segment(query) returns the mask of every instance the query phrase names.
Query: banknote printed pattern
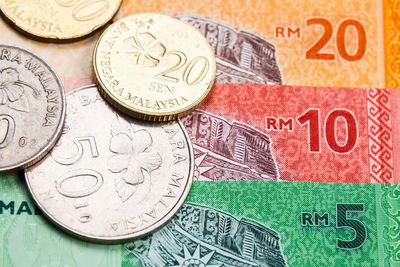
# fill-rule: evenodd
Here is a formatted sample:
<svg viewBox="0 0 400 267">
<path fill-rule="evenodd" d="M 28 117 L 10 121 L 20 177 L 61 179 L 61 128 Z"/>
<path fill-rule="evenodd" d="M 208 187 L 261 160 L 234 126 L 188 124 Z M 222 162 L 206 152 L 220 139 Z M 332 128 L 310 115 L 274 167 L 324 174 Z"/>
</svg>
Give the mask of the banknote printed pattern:
<svg viewBox="0 0 400 267">
<path fill-rule="evenodd" d="M 213 22 L 218 21 L 236 28 L 244 28 L 246 32 L 254 32 L 273 43 L 276 50 L 276 56 L 285 84 L 315 86 L 327 85 L 337 87 L 384 87 L 385 69 L 383 62 L 383 37 L 387 34 L 381 22 L 383 14 L 380 1 L 368 1 L 362 3 L 358 1 L 335 1 L 321 0 L 317 2 L 309 0 L 277 0 L 265 2 L 256 0 L 219 1 L 187 2 L 180 0 L 159 0 L 150 2 L 142 0 L 136 1 L 125 1 L 122 6 L 122 11 L 125 16 L 139 12 L 162 12 L 170 15 L 181 14 L 190 14 L 185 16 L 198 18 L 211 17 Z M 208 18 L 200 24 L 214 26 L 222 23 L 211 23 Z M 307 52 L 312 51 L 316 54 L 324 56 L 311 58 L 307 57 Z M 225 43 L 224 38 L 218 38 L 216 43 Z M 240 55 L 240 44 L 235 54 Z M 323 23 L 309 23 L 323 20 Z"/>
<path fill-rule="evenodd" d="M 214 51 L 217 58 L 217 71 L 216 82 L 221 83 L 249 83 L 272 84 L 283 84 L 283 79 L 276 58 L 276 50 L 275 46 L 264 38 L 247 30 L 239 30 L 214 20 L 193 15 L 178 14 L 176 17 L 191 24 L 195 27 L 206 37 Z"/>
<path fill-rule="evenodd" d="M 387 88 L 400 88 L 400 45 L 398 41 L 400 37 L 400 7 L 397 1 L 393 0 L 383 0 L 384 9 L 385 45 L 385 63 L 386 71 L 385 75 Z"/>
<path fill-rule="evenodd" d="M 40 215 L 30 199 L 22 179 L 15 175 L 2 175 L 0 181 L 1 188 L 0 197 L 0 234 L 0 265 L 5 266 L 41 266 L 47 264 L 69 266 L 142 266 L 146 263 L 150 266 L 179 266 L 202 263 L 206 266 L 283 266 L 317 266 L 399 266 L 399 231 L 400 189 L 398 184 L 359 184 L 283 182 L 245 181 L 212 183 L 208 182 L 195 182 L 193 186 L 186 205 L 179 214 L 161 230 L 146 238 L 121 246 L 108 246 L 83 242 L 58 230 Z M 356 248 L 342 248 L 338 247 L 338 241 L 354 241 L 361 228 L 365 232 Z M 338 222 L 356 223 L 348 226 L 338 226 Z M 356 206 L 362 209 L 347 209 Z M 339 210 L 339 206 L 348 208 Z M 351 227 L 358 225 L 357 229 Z"/>
<path fill-rule="evenodd" d="M 29 196 L 24 179 L 16 175 L 2 175 L 0 181 L 0 249 L 0 266 L 42 266 L 46 265 L 63 266 L 99 266 L 103 267 L 112 266 L 116 266 L 120 263 L 119 256 L 121 252 L 120 246 L 105 245 L 101 246 L 93 243 L 80 241 L 75 237 L 60 231 L 49 222 Z"/>
<path fill-rule="evenodd" d="M 393 157 L 392 126 L 390 103 L 390 93 L 388 90 L 368 89 L 367 93 L 368 123 L 369 149 L 369 160 L 371 180 L 377 182 L 390 182 L 393 177 Z"/>
<path fill-rule="evenodd" d="M 279 205 L 270 208 L 274 214 L 279 214 L 279 206 L 283 209 L 293 204 L 295 210 L 302 210 L 298 217 L 300 228 L 294 227 L 292 223 L 283 223 L 287 228 L 282 232 L 282 240 L 286 235 L 291 237 L 284 239 L 283 247 L 291 247 L 284 253 L 289 257 L 288 261 L 294 263 L 299 266 L 314 266 L 317 257 L 320 266 L 351 266 L 355 265 L 364 266 L 377 266 L 378 259 L 375 255 L 378 253 L 377 224 L 377 220 L 375 216 L 376 207 L 374 202 L 375 198 L 374 192 L 368 189 L 368 184 L 364 184 L 358 188 L 357 193 L 354 193 L 354 184 L 344 184 L 339 188 L 335 188 L 334 193 L 330 194 L 326 194 L 329 184 L 320 185 L 313 183 L 295 183 L 294 190 L 289 194 L 284 190 L 289 190 L 290 185 L 286 183 L 282 188 L 279 188 L 277 198 L 279 199 L 287 197 L 287 200 L 281 200 Z M 355 204 L 364 207 L 363 211 L 359 212 L 345 211 L 341 218 L 350 218 L 360 220 L 360 228 L 364 227 L 365 231 L 365 237 L 361 245 L 344 248 L 339 247 L 339 241 L 354 241 L 357 237 L 355 231 L 342 227 L 338 227 L 339 217 L 338 205 L 346 205 L 351 206 Z M 303 223 L 303 217 L 305 213 L 313 214 L 313 224 Z M 328 214 L 328 220 L 324 223 L 318 223 L 317 214 L 321 215 Z M 282 216 L 288 218 L 292 218 L 289 209 L 284 211 Z M 301 231 L 294 234 L 288 231 L 292 224 L 292 231 Z M 272 222 L 271 227 L 278 227 L 276 224 Z M 309 199 L 317 196 L 317 201 Z M 299 194 L 301 201 L 295 197 Z M 321 249 L 326 245 L 328 249 Z M 327 255 L 332 258 L 330 260 Z"/>
<path fill-rule="evenodd" d="M 319 88 L 280 86 L 276 85 L 234 84 L 217 84 L 209 97 L 197 111 L 182 120 L 191 136 L 196 150 L 199 147 L 203 149 L 201 154 L 208 152 L 207 158 L 201 166 L 215 166 L 207 163 L 210 155 L 216 155 L 240 163 L 239 166 L 247 165 L 253 175 L 251 179 L 260 179 L 299 181 L 340 182 L 370 182 L 368 159 L 368 145 L 366 103 L 366 90 L 349 90 L 345 88 Z M 214 178 L 211 173 L 219 168 L 208 170 L 203 176 Z M 236 175 L 237 179 L 250 179 L 245 175 Z M 224 179 L 233 180 L 233 176 L 223 175 Z M 278 125 L 278 121 L 284 121 L 288 125 Z M 230 92 L 241 90 L 242 94 L 234 94 Z M 315 119 L 315 123 L 310 126 L 311 117 Z M 215 130 L 219 123 L 220 131 Z M 279 106 L 275 103 L 286 103 Z M 210 149 L 214 154 L 208 153 Z"/>
<path fill-rule="evenodd" d="M 233 216 L 209 207 L 198 206 L 187 202 L 168 225 L 158 232 L 137 242 L 126 244 L 124 252 L 124 256 L 129 259 L 133 255 L 138 257 L 145 266 L 161 267 L 166 266 L 176 267 L 185 266 L 208 266 L 212 267 L 223 266 L 271 266 L 282 267 L 287 266 L 282 252 L 279 234 L 271 229 L 260 224 L 244 218 L 238 220 Z"/>
<path fill-rule="evenodd" d="M 2 176 L 0 184 L 1 188 L 6 190 L 1 192 L 0 200 L 4 203 L 0 204 L 1 208 L 0 221 L 1 225 L 0 230 L 1 237 L 0 248 L 1 252 L 0 261 L 0 265 L 4 266 L 33 265 L 40 252 L 40 246 L 37 241 L 39 240 L 38 236 L 34 234 L 34 227 L 32 227 L 30 223 L 31 219 L 30 216 L 35 216 L 32 203 L 31 201 L 27 199 L 27 193 L 24 187 L 23 179 L 15 175 Z M 27 254 L 22 258 L 20 253 L 20 248 L 21 244 L 32 253 Z M 15 216 L 19 216 L 17 220 L 15 220 Z M 14 216 L 5 216 L 9 214 Z"/>
<path fill-rule="evenodd" d="M 383 229 L 383 238 L 389 243 L 383 246 L 384 251 L 386 256 L 384 260 L 384 266 L 397 266 L 400 262 L 400 220 L 399 216 L 400 212 L 400 184 L 383 184 L 382 187 L 381 206 L 384 214 L 388 219 L 387 225 Z"/>
<path fill-rule="evenodd" d="M 123 254 L 123 266 L 186 266 L 183 262 L 191 260 L 198 262 L 203 259 L 203 266 L 365 266 L 397 266 L 378 264 L 385 254 L 395 256 L 395 250 L 399 243 L 393 239 L 389 241 L 379 239 L 378 232 L 383 232 L 386 226 L 392 226 L 389 230 L 391 237 L 395 236 L 396 225 L 385 222 L 378 223 L 377 210 L 382 211 L 380 204 L 385 196 L 375 193 L 387 185 L 357 184 L 331 184 L 280 182 L 240 181 L 235 183 L 229 182 L 210 183 L 206 182 L 197 182 L 195 188 L 196 193 L 189 196 L 188 202 L 175 218 L 162 230 L 145 239 L 126 244 Z M 377 244 L 387 247 L 391 252 L 382 253 Z M 308 221 L 304 219 L 306 214 L 312 216 Z M 394 195 L 387 199 L 395 203 Z M 389 215 L 383 214 L 380 218 L 387 219 Z M 249 232 L 254 232 L 254 243 Z M 212 192 L 210 197 L 206 192 Z M 392 216 L 397 212 L 392 210 Z M 272 240 L 279 240 L 278 244 Z M 203 205 L 210 202 L 212 205 Z M 346 226 L 342 223 L 351 223 Z"/>
<path fill-rule="evenodd" d="M 193 141 L 196 169 L 194 180 L 209 180 L 213 181 L 226 180 L 279 180 L 279 172 L 272 151 L 270 138 L 265 134 L 246 124 L 235 122 L 231 123 L 221 117 L 199 110 L 195 110 L 189 115 L 181 119 Z"/>
</svg>

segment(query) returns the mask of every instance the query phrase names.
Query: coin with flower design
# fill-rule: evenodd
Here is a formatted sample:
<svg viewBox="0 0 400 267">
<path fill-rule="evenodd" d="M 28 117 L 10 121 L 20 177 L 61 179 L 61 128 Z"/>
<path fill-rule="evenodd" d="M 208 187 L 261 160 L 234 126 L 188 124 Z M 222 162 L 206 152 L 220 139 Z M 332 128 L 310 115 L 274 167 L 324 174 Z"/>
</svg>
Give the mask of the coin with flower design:
<svg viewBox="0 0 400 267">
<path fill-rule="evenodd" d="M 60 40 L 67 40 L 80 38 L 91 33 L 104 25 L 111 20 L 118 10 L 121 4 L 122 0 L 55 0 L 51 1 L 43 0 L 4 0 L 0 2 L 0 7 L 4 17 L 20 30 L 25 33 L 37 38 L 55 41 Z"/>
<path fill-rule="evenodd" d="M 94 85 L 74 90 L 66 95 L 68 103 L 65 127 L 56 147 L 42 161 L 26 170 L 25 175 L 29 189 L 38 205 L 51 220 L 68 231 L 85 239 L 104 241 L 118 241 L 139 237 L 155 230 L 172 218 L 187 196 L 192 182 L 194 163 L 193 153 L 189 137 L 182 124 L 178 121 L 159 123 L 137 120 L 118 113 L 102 99 L 96 86 Z"/>
<path fill-rule="evenodd" d="M 93 63 L 96 78 L 102 94 L 113 106 L 127 114 L 140 119 L 155 121 L 164 121 L 171 120 L 188 113 L 200 104 L 208 94 L 214 82 L 216 71 L 215 56 L 208 42 L 199 31 L 187 23 L 166 15 L 146 13 L 126 17 L 112 24 L 100 37 L 94 50 Z"/>
<path fill-rule="evenodd" d="M 0 45 L 0 171 L 4 171 L 28 166 L 33 164 L 46 154 L 54 145 L 61 133 L 65 115 L 65 98 L 63 86 L 56 74 L 49 65 L 35 55 L 21 48 L 3 45 Z"/>
</svg>

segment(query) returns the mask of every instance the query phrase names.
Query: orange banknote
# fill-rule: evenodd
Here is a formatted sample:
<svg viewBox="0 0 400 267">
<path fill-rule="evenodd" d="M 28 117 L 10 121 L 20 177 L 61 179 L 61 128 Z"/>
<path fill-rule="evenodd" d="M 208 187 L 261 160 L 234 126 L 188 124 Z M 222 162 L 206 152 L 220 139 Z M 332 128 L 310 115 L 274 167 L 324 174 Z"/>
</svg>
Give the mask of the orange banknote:
<svg viewBox="0 0 400 267">
<path fill-rule="evenodd" d="M 219 82 L 244 82 L 337 87 L 375 87 L 396 88 L 400 87 L 400 5 L 397 1 L 355 0 L 272 0 L 268 1 L 250 0 L 235 0 L 231 1 L 217 0 L 192 1 L 174 0 L 124 0 L 122 7 L 123 16 L 141 12 L 158 12 L 177 16 L 192 24 L 205 34 L 215 51 L 219 69 Z"/>
<path fill-rule="evenodd" d="M 189 1 L 177 0 L 124 0 L 120 11 L 113 20 L 138 12 L 157 12 L 176 16 L 194 25 L 205 35 L 214 49 L 218 64 L 218 72 L 217 83 L 257 83 L 364 88 L 369 87 L 394 88 L 400 87 L 400 45 L 398 41 L 400 34 L 400 3 L 388 0 L 381 1 L 371 0 L 358 1 L 352 0 L 321 0 L 315 1 L 307 0 L 273 0 L 269 1 L 247 0 L 224 1 L 220 0 Z M 28 49 L 43 58 L 52 65 L 61 77 L 90 78 L 94 75 L 90 66 L 94 45 L 101 31 L 81 41 L 62 44 L 58 44 L 35 41 L 18 32 L 4 21 L 0 19 L 0 30 L 2 34 L 2 42 Z M 108 3 L 109 0 L 100 0 L 99 2 Z"/>
</svg>

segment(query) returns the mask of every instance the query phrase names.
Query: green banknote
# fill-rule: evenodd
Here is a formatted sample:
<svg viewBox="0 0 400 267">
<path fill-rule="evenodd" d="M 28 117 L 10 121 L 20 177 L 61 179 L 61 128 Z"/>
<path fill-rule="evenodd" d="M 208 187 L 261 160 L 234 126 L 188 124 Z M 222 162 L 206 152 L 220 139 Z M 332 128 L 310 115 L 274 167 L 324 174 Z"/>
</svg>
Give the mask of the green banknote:
<svg viewBox="0 0 400 267">
<path fill-rule="evenodd" d="M 400 266 L 400 184 L 344 184 L 260 181 L 211 182 L 195 182 L 186 202 L 174 219 L 161 229 L 146 238 L 122 245 L 101 245 L 83 242 L 60 231 L 45 219 L 31 201 L 21 177 L 9 175 L 0 177 L 0 266 L 183 266 L 199 267 L 204 266 L 367 266 Z"/>
</svg>

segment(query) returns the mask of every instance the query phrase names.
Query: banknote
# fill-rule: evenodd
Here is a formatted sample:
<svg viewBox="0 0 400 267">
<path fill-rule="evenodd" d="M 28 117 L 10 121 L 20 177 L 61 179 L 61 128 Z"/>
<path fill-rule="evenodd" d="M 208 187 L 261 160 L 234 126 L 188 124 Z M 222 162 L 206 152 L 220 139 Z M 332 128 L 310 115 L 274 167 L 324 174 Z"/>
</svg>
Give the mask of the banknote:
<svg viewBox="0 0 400 267">
<path fill-rule="evenodd" d="M 196 110 L 182 120 L 191 137 L 195 153 L 196 170 L 194 179 L 215 181 L 226 180 L 276 180 L 322 182 L 400 182 L 400 127 L 398 123 L 400 116 L 400 91 L 385 89 L 360 89 L 317 87 L 306 87 L 279 85 L 233 84 L 217 84 L 205 102 Z"/>
<path fill-rule="evenodd" d="M 47 221 L 31 201 L 27 193 L 24 181 L 19 176 L 2 175 L 0 181 L 0 266 L 149 266 L 153 267 L 176 266 L 389 266 L 399 266 L 400 228 L 399 216 L 400 206 L 400 186 L 396 184 L 369 184 L 284 182 L 266 181 L 245 181 L 212 183 L 199 181 L 194 183 L 186 203 L 171 221 L 160 230 L 145 238 L 121 245 L 103 245 L 84 242 L 62 232 Z"/>
<path fill-rule="evenodd" d="M 254 0 L 208 1 L 161 0 L 151 1 L 140 0 L 136 1 L 124 1 L 122 5 L 123 16 L 140 12 L 159 12 L 176 16 L 192 24 L 206 36 L 214 49 L 219 69 L 217 81 L 265 83 L 318 86 L 347 87 L 367 87 L 398 88 L 400 81 L 400 64 L 398 36 L 400 34 L 399 19 L 400 5 L 394 0 L 366 0 L 361 2 L 356 0 L 293 0 L 282 0 L 260 1 Z"/>
<path fill-rule="evenodd" d="M 202 1 L 198 2 L 178 0 L 135 1 L 131 0 L 123 0 L 122 11 L 118 13 L 114 20 L 133 13 L 152 12 L 174 15 L 194 25 L 205 35 L 214 49 L 217 58 L 218 68 L 217 82 L 265 83 L 299 85 L 345 87 L 367 87 L 398 88 L 400 81 L 400 48 L 397 37 L 400 33 L 399 16 L 400 7 L 395 0 L 366 0 L 361 2 L 356 0 L 320 0 L 316 1 L 306 0 L 275 0 L 266 2 L 253 0 L 217 1 Z M 90 65 L 92 52 L 99 33 L 78 42 L 58 44 L 35 41 L 16 31 L 10 24 L 0 20 L 3 44 L 15 45 L 30 50 L 51 64 L 62 77 L 92 78 L 92 71 Z M 35 1 L 36 4 L 47 7 L 57 3 L 46 1 Z M 99 0 L 99 5 L 106 4 L 107 0 Z M 77 2 L 71 1 L 71 11 Z"/>
<path fill-rule="evenodd" d="M 11 266 L 16 267 L 33 266 L 117 266 L 121 261 L 121 246 L 106 246 L 83 242 L 59 230 L 43 216 L 39 209 L 33 203 L 27 190 L 23 175 L 0 175 L 0 266 Z"/>
<path fill-rule="evenodd" d="M 400 127 L 397 123 L 400 115 L 400 91 L 385 89 L 360 89 L 317 87 L 303 87 L 276 85 L 236 84 L 217 84 L 203 104 L 182 120 L 191 138 L 195 156 L 195 180 L 217 181 L 228 180 L 276 180 L 315 182 L 393 183 L 400 182 Z M 92 83 L 91 79 L 81 79 L 63 78 L 66 90 Z M 240 91 L 240 94 L 232 94 L 233 91 Z"/>
</svg>

